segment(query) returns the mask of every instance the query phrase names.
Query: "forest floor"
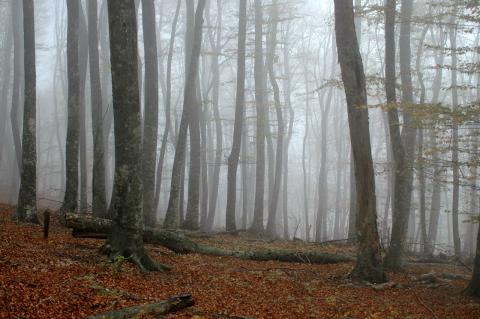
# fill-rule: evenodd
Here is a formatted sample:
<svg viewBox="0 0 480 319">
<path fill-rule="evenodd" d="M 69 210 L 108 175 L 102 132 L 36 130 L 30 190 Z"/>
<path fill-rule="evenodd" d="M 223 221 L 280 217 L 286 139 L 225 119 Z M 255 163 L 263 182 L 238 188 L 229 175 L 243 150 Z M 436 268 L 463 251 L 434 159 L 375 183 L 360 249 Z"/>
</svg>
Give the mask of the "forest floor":
<svg viewBox="0 0 480 319">
<path fill-rule="evenodd" d="M 131 263 L 112 263 L 98 252 L 103 240 L 73 238 L 68 230 L 55 223 L 51 227 L 49 239 L 43 240 L 41 226 L 20 224 L 11 221 L 12 208 L 0 205 L 0 318 L 81 318 L 113 309 L 163 300 L 171 296 L 188 293 L 193 295 L 195 306 L 167 316 L 168 318 L 391 318 L 480 318 L 480 300 L 465 297 L 461 293 L 468 283 L 469 273 L 464 267 L 451 265 L 411 264 L 402 272 L 388 274 L 389 279 L 394 283 L 380 288 L 353 282 L 347 277 L 353 263 L 318 265 L 306 263 L 261 262 L 241 260 L 230 257 L 212 257 L 194 254 L 178 255 L 160 247 L 148 246 L 148 250 L 155 259 L 172 267 L 172 271 L 163 273 L 143 273 Z M 345 245 L 324 245 L 305 243 L 301 241 L 272 241 L 257 240 L 245 236 L 217 235 L 210 238 L 193 239 L 215 246 L 241 249 L 286 248 L 301 251 L 314 249 L 318 251 L 353 253 L 353 248 Z M 424 274 L 428 274 L 425 280 L 420 280 Z"/>
</svg>

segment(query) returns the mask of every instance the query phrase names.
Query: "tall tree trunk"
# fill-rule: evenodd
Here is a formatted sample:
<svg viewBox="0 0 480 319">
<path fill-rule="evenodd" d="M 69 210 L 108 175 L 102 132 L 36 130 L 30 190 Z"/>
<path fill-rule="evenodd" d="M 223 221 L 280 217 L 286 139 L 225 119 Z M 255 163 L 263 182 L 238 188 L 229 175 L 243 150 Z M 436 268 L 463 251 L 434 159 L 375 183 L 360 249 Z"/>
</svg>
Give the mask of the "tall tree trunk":
<svg viewBox="0 0 480 319">
<path fill-rule="evenodd" d="M 23 30 L 22 21 L 23 17 L 22 6 L 22 1 L 17 0 L 12 2 L 11 9 L 13 40 L 13 73 L 12 104 L 10 114 L 11 127 L 12 131 L 14 145 L 16 169 L 15 168 L 16 173 L 21 174 L 22 158 L 22 141 L 20 124 L 21 108 L 21 104 L 23 96 L 22 89 L 23 87 L 22 82 L 24 74 L 23 65 L 23 59 L 24 51 L 22 38 Z"/>
<path fill-rule="evenodd" d="M 36 213 L 36 168 L 37 164 L 36 141 L 36 81 L 35 48 L 34 7 L 33 0 L 23 0 L 23 18 L 24 40 L 24 47 L 25 93 L 23 119 L 22 150 L 22 163 L 20 188 L 16 213 L 16 218 L 21 221 L 25 221 L 34 223 L 38 223 L 38 219 Z"/>
<path fill-rule="evenodd" d="M 289 41 L 288 37 L 290 33 L 290 24 L 287 24 L 284 36 L 283 47 L 284 69 L 285 73 L 284 82 L 284 89 L 285 103 L 289 112 L 289 117 L 288 132 L 284 148 L 284 156 L 283 188 L 283 228 L 283 238 L 289 240 L 289 223 L 288 219 L 289 215 L 288 213 L 289 207 L 288 202 L 289 186 L 288 182 L 289 178 L 289 147 L 293 134 L 293 129 L 295 113 L 291 101 L 291 73 L 289 60 L 290 50 Z"/>
<path fill-rule="evenodd" d="M 385 282 L 385 275 L 383 269 L 377 225 L 374 170 L 371 152 L 368 113 L 368 109 L 364 108 L 367 103 L 365 77 L 363 69 L 363 65 L 355 32 L 355 28 L 353 20 L 353 5 L 352 0 L 335 0 L 335 24 L 337 48 L 346 97 L 351 141 L 356 170 L 355 175 L 356 182 L 358 214 L 357 218 L 358 250 L 356 265 L 352 272 L 352 276 L 371 282 Z"/>
<path fill-rule="evenodd" d="M 202 16 L 205 5 L 205 0 L 199 0 L 195 16 L 194 40 L 191 53 L 187 59 L 190 63 L 186 64 L 188 67 L 188 73 L 186 80 L 184 94 L 184 103 L 175 151 L 174 161 L 172 171 L 170 197 L 164 223 L 164 227 L 169 228 L 176 228 L 179 224 L 180 197 L 181 181 L 183 177 L 182 171 L 184 170 L 186 153 L 187 132 L 192 113 L 194 111 L 196 100 L 196 83 L 198 72 L 199 61 L 203 20 Z M 190 218 L 194 219 L 193 213 L 195 207 L 191 207 L 190 214 Z"/>
<path fill-rule="evenodd" d="M 13 37 L 11 25 L 12 23 L 12 17 L 10 14 L 7 23 L 6 36 L 3 49 L 4 49 L 4 53 L 3 60 L 1 66 L 2 74 L 1 72 L 2 84 L 0 94 L 0 111 L 3 114 L 8 114 L 8 103 L 12 76 L 11 71 L 12 56 L 13 42 Z M 3 149 L 5 142 L 5 131 L 7 124 L 7 116 L 2 116 L 0 119 L 0 136 L 3 136 L 0 139 L 0 162 L 1 162 L 5 153 Z"/>
<path fill-rule="evenodd" d="M 87 141 L 87 123 L 86 100 L 85 92 L 88 61 L 88 38 L 87 23 L 82 5 L 79 5 L 79 70 L 80 78 L 79 119 L 79 152 L 80 170 L 79 174 L 80 178 L 80 201 L 79 212 L 87 212 L 88 208 L 88 196 L 87 194 L 88 186 Z"/>
<path fill-rule="evenodd" d="M 100 217 L 105 217 L 107 210 L 105 178 L 105 146 L 103 130 L 103 117 L 104 111 L 102 99 L 102 87 L 100 77 L 99 52 L 98 47 L 99 44 L 98 33 L 97 0 L 88 0 L 88 30 L 89 44 L 90 92 L 91 103 L 93 138 L 93 161 L 92 184 L 92 210 L 94 215 Z"/>
<path fill-rule="evenodd" d="M 241 147 L 242 147 L 242 134 L 244 118 L 245 90 L 245 66 L 246 44 L 247 5 L 247 0 L 240 0 L 239 5 L 239 30 L 237 48 L 238 46 L 237 59 L 237 80 L 236 93 L 235 116 L 233 136 L 232 149 L 228 159 L 227 188 L 226 221 L 226 231 L 232 231 L 236 230 L 235 211 L 236 200 L 237 172 L 238 165 Z M 245 143 L 242 148 L 246 148 Z"/>
<path fill-rule="evenodd" d="M 187 229 L 195 230 L 199 228 L 199 201 L 201 165 L 200 156 L 200 119 L 201 103 L 197 97 L 198 88 L 196 83 L 197 79 L 194 83 L 191 94 L 193 95 L 192 99 L 193 103 L 190 107 L 190 112 L 188 120 L 190 141 L 190 161 L 188 185 L 188 195 L 187 208 L 184 222 L 182 226 Z M 198 1 L 197 8 L 195 13 L 193 34 L 192 51 L 189 61 L 190 66 L 194 63 L 199 63 L 200 50 L 202 38 L 203 13 L 205 5 L 205 1 Z M 198 46 L 198 56 L 193 52 Z M 195 75 L 198 79 L 198 70 Z M 187 1 L 187 6 L 189 1 Z"/>
<path fill-rule="evenodd" d="M 219 185 L 219 180 L 222 157 L 223 145 L 223 136 L 222 125 L 220 116 L 219 101 L 220 79 L 219 60 L 219 56 L 221 53 L 222 18 L 222 11 L 221 0 L 217 0 L 217 15 L 216 38 L 214 42 L 211 31 L 209 34 L 211 44 L 214 49 L 214 53 L 212 57 L 213 88 L 212 101 L 215 124 L 215 132 L 216 140 L 215 155 L 213 177 L 213 182 L 209 194 L 210 196 L 208 202 L 209 206 L 207 224 L 208 230 L 213 226 L 216 210 Z"/>
<path fill-rule="evenodd" d="M 154 0 L 142 0 L 142 16 L 143 22 L 144 52 L 145 58 L 144 103 L 145 107 L 144 111 L 143 138 L 143 169 L 142 176 L 143 188 L 143 206 L 144 222 L 146 226 L 153 226 L 156 221 L 155 190 L 155 172 L 157 148 L 158 122 L 158 96 L 159 92 L 158 75 L 157 38 L 156 32 L 155 9 Z"/>
<path fill-rule="evenodd" d="M 251 232 L 258 234 L 262 234 L 264 230 L 263 220 L 264 216 L 264 199 L 265 177 L 265 154 L 266 122 L 266 114 L 265 95 L 266 93 L 264 81 L 263 42 L 263 30 L 262 32 L 263 17 L 262 0 L 254 0 L 255 12 L 255 54 L 254 67 L 255 89 L 255 100 L 257 115 L 256 140 L 256 167 L 254 211 L 253 221 L 251 227 Z"/>
<path fill-rule="evenodd" d="M 419 207 L 420 223 L 421 245 L 421 250 L 424 254 L 427 243 L 426 207 L 426 180 L 424 162 L 423 154 L 424 144 L 424 130 L 421 126 L 418 131 L 418 157 L 417 159 L 419 187 Z M 424 82 L 423 73 L 421 66 L 423 51 L 424 41 L 429 28 L 427 25 L 423 30 L 421 34 L 417 50 L 416 61 L 416 66 L 418 82 L 420 87 L 420 96 L 419 105 L 424 105 L 425 101 L 426 90 Z"/>
<path fill-rule="evenodd" d="M 454 121 L 452 129 L 452 162 L 453 184 L 452 214 L 453 239 L 455 256 L 460 257 L 461 253 L 461 244 L 459 230 L 459 206 L 460 184 L 459 149 L 458 125 Z M 450 23 L 449 34 L 451 50 L 451 82 L 452 108 L 455 110 L 458 106 L 457 74 L 457 43 L 456 8 L 450 17 Z"/>
<path fill-rule="evenodd" d="M 273 88 L 274 96 L 274 101 L 277 123 L 277 139 L 275 165 L 274 183 L 269 206 L 269 211 L 266 232 L 269 237 L 274 238 L 277 236 L 276 231 L 276 220 L 279 197 L 282 178 L 283 159 L 284 135 L 284 130 L 285 132 L 280 95 L 280 91 L 278 83 L 275 77 L 274 64 L 277 42 L 277 32 L 279 16 L 278 15 L 278 4 L 277 0 L 273 0 L 271 8 L 271 24 L 269 53 L 267 59 L 267 67 L 270 81 Z"/>
<path fill-rule="evenodd" d="M 67 32 L 67 58 L 68 80 L 68 112 L 65 167 L 66 167 L 66 186 L 61 212 L 63 216 L 67 212 L 74 212 L 77 208 L 78 184 L 78 168 L 79 146 L 79 122 L 80 92 L 79 53 L 79 9 L 80 3 L 76 1 L 67 1 L 67 17 L 68 21 Z"/>
<path fill-rule="evenodd" d="M 398 113 L 395 117 L 396 110 L 389 111 L 390 133 L 391 143 L 394 150 L 395 170 L 395 179 L 394 208 L 392 214 L 392 231 L 389 251 L 388 251 L 385 262 L 386 266 L 390 268 L 397 268 L 401 267 L 402 257 L 404 248 L 405 240 L 407 234 L 413 183 L 413 162 L 416 140 L 416 133 L 413 120 L 408 110 L 413 102 L 412 82 L 411 71 L 411 58 L 410 35 L 411 20 L 413 8 L 413 0 L 403 0 L 401 8 L 401 20 L 399 46 L 402 99 L 405 108 L 403 112 L 404 123 L 401 135 L 399 131 Z M 392 43 L 388 50 L 390 55 L 388 61 L 386 59 L 386 69 L 392 66 L 392 51 L 393 53 L 393 62 L 395 54 L 394 43 Z M 389 83 L 387 103 L 395 103 L 394 96 L 390 96 L 394 92 L 394 83 Z M 395 7 L 387 6 L 390 19 L 394 19 Z M 392 41 L 392 35 L 391 33 L 386 37 L 386 41 Z M 392 79 L 392 74 L 388 74 L 389 79 Z M 393 31 L 394 26 L 389 26 Z"/>
<path fill-rule="evenodd" d="M 306 68 L 307 64 L 306 62 L 305 65 L 304 75 L 305 81 L 305 101 L 306 105 L 305 114 L 305 132 L 303 137 L 302 148 L 302 159 L 303 181 L 304 219 L 305 225 L 305 238 L 307 242 L 310 241 L 310 235 L 309 212 L 309 196 L 308 179 L 308 175 L 306 164 L 306 152 L 307 144 L 309 136 L 309 115 L 310 111 L 309 88 L 308 69 Z"/>
<path fill-rule="evenodd" d="M 163 268 L 152 260 L 144 250 L 143 241 L 143 234 L 141 161 L 139 161 L 141 154 L 141 137 L 140 98 L 138 82 L 137 45 L 137 28 L 134 1 L 130 0 L 108 1 L 108 11 L 110 34 L 114 123 L 115 139 L 115 168 L 113 209 L 114 215 L 113 224 L 105 248 L 111 259 L 121 256 L 129 258 L 145 270 L 159 270 Z"/>
<path fill-rule="evenodd" d="M 161 143 L 160 152 L 157 168 L 155 195 L 154 206 L 155 210 L 157 209 L 159 204 L 160 198 L 160 193 L 164 162 L 168 139 L 170 133 L 171 127 L 171 88 L 172 84 L 171 82 L 173 53 L 174 48 L 174 44 L 178 20 L 179 12 L 180 12 L 181 0 L 178 0 L 172 25 L 170 37 L 169 49 L 167 59 L 166 86 L 165 109 L 165 120 L 166 124 L 164 129 Z"/>
</svg>

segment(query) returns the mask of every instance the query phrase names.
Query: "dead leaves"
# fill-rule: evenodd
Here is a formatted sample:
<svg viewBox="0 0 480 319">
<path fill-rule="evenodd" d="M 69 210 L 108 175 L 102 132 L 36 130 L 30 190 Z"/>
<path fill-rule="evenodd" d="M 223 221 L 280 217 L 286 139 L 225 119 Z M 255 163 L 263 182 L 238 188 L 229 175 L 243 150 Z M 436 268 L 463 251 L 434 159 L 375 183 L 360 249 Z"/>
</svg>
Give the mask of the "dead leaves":
<svg viewBox="0 0 480 319">
<path fill-rule="evenodd" d="M 130 263 L 122 263 L 119 268 L 110 263 L 98 250 L 104 241 L 72 238 L 69 232 L 53 222 L 49 240 L 43 240 L 41 227 L 14 223 L 8 218 L 9 210 L 5 207 L 0 207 L 0 319 L 20 317 L 27 318 L 80 318 L 114 309 L 162 300 L 174 295 L 190 292 L 197 303 L 195 307 L 168 316 L 168 318 L 317 318 L 433 318 L 432 313 L 441 318 L 480 318 L 480 305 L 477 300 L 461 296 L 460 292 L 465 286 L 466 273 L 459 269 L 435 268 L 434 277 L 442 284 L 441 289 L 430 289 L 421 281 L 415 281 L 431 271 L 429 267 L 418 265 L 408 270 L 408 274 L 389 274 L 392 283 L 382 289 L 375 289 L 369 286 L 352 283 L 347 277 L 352 264 L 319 265 L 248 261 L 229 257 L 211 257 L 200 255 L 177 255 L 161 247 L 147 247 L 157 260 L 174 266 L 171 273 L 143 273 Z M 351 252 L 350 246 L 308 244 L 300 242 L 275 242 L 255 241 L 250 238 L 221 235 L 210 238 L 199 238 L 194 240 L 219 247 L 245 249 L 273 248 L 292 249 L 300 251 Z"/>
</svg>

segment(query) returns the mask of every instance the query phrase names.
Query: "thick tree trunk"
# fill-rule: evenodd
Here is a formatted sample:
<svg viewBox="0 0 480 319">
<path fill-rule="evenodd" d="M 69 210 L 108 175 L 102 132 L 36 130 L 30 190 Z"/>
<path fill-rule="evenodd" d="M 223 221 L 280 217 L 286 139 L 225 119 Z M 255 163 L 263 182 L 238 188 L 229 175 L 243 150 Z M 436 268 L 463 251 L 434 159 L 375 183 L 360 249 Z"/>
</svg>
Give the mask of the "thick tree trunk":
<svg viewBox="0 0 480 319">
<path fill-rule="evenodd" d="M 23 0 L 23 13 L 24 47 L 25 91 L 23 121 L 22 148 L 22 160 L 21 179 L 16 216 L 18 220 L 27 222 L 38 223 L 38 219 L 36 213 L 36 191 L 37 173 L 36 169 L 37 165 L 36 138 L 36 77 L 35 52 L 34 4 L 33 0 Z"/>
<path fill-rule="evenodd" d="M 99 52 L 98 47 L 99 44 L 98 35 L 97 0 L 88 0 L 88 23 L 89 51 L 90 85 L 91 110 L 92 114 L 93 144 L 93 161 L 92 184 L 92 211 L 94 215 L 101 217 L 103 213 L 107 212 L 105 170 L 105 147 L 103 129 L 103 116 L 104 112 L 102 100 L 102 87 L 100 77 Z"/>
<path fill-rule="evenodd" d="M 266 114 L 265 95 L 266 93 L 264 79 L 263 42 L 263 30 L 262 32 L 263 17 L 262 0 L 254 0 L 255 12 L 255 55 L 254 66 L 255 88 L 255 100 L 257 115 L 256 130 L 256 167 L 254 211 L 253 221 L 251 227 L 251 231 L 259 235 L 264 232 L 264 226 L 263 221 L 264 215 L 265 171 L 265 154 L 266 122 Z"/>
<path fill-rule="evenodd" d="M 67 31 L 67 58 L 68 80 L 68 112 L 65 165 L 66 169 L 66 181 L 65 192 L 63 202 L 61 209 L 62 215 L 68 212 L 73 212 L 77 210 L 78 187 L 78 169 L 79 147 L 79 118 L 80 96 L 79 50 L 79 10 L 80 2 L 74 1 L 67 1 L 67 16 L 68 20 Z"/>
<path fill-rule="evenodd" d="M 144 97 L 144 109 L 143 138 L 143 153 L 142 159 L 143 169 L 142 173 L 143 191 L 143 207 L 144 221 L 145 225 L 153 226 L 156 222 L 155 191 L 155 172 L 157 148 L 158 122 L 158 96 L 159 92 L 158 75 L 157 40 L 156 32 L 155 9 L 154 0 L 142 0 L 142 10 L 145 64 Z"/>
<path fill-rule="evenodd" d="M 143 241 L 143 231 L 141 161 L 141 132 L 140 109 L 140 98 L 138 82 L 137 45 L 137 27 L 134 2 L 130 0 L 108 1 L 108 11 L 110 36 L 114 122 L 115 144 L 115 171 L 112 209 L 113 221 L 104 250 L 112 260 L 120 256 L 129 258 L 145 270 L 160 270 L 166 268 L 152 260 L 144 250 Z"/>
<path fill-rule="evenodd" d="M 241 147 L 242 147 L 242 134 L 244 118 L 245 90 L 245 66 L 246 44 L 247 3 L 247 0 L 240 0 L 239 5 L 239 33 L 238 37 L 237 78 L 236 95 L 235 118 L 233 136 L 232 149 L 228 161 L 227 186 L 226 222 L 226 231 L 232 231 L 236 230 L 235 210 L 236 202 L 237 171 Z M 244 143 L 243 148 L 247 147 Z"/>
<path fill-rule="evenodd" d="M 12 76 L 11 71 L 12 58 L 13 40 L 13 36 L 11 27 L 7 27 L 6 34 L 4 39 L 3 54 L 4 54 L 1 66 L 2 73 L 1 71 L 2 84 L 0 94 L 0 111 L 3 114 L 8 114 L 8 103 Z M 0 119 L 0 136 L 3 136 L 0 140 L 0 162 L 1 162 L 5 153 L 4 154 L 5 137 L 4 139 L 8 116 L 2 116 Z M 6 26 L 11 26 L 12 22 L 12 17 L 10 16 L 7 22 Z"/>
<path fill-rule="evenodd" d="M 335 0 L 335 22 L 337 49 L 347 101 L 348 116 L 353 155 L 356 169 L 355 173 L 358 211 L 357 222 L 358 253 L 356 265 L 352 272 L 353 277 L 372 282 L 385 282 L 385 277 L 377 228 L 377 222 L 374 171 L 371 151 L 368 116 L 366 89 L 364 70 L 355 31 L 353 19 L 353 5 L 352 0 Z"/>
<path fill-rule="evenodd" d="M 302 252 L 278 249 L 270 250 L 247 251 L 229 250 L 214 247 L 196 243 L 187 238 L 179 232 L 161 229 L 156 229 L 148 228 L 143 231 L 143 241 L 146 243 L 161 245 L 179 254 L 186 254 L 195 253 L 216 256 L 229 256 L 236 257 L 241 259 L 263 261 L 274 260 L 288 262 L 322 264 L 336 263 L 353 261 L 354 259 L 350 256 L 318 252 Z M 67 214 L 67 226 L 73 229 L 73 235 L 77 237 L 100 238 L 110 231 L 113 226 L 112 220 L 96 218 L 90 215 L 81 214 Z"/>
<path fill-rule="evenodd" d="M 477 239 L 476 254 L 474 262 L 473 274 L 470 282 L 468 286 L 465 291 L 466 295 L 471 295 L 480 296 L 480 226 L 478 230 Z"/>
</svg>

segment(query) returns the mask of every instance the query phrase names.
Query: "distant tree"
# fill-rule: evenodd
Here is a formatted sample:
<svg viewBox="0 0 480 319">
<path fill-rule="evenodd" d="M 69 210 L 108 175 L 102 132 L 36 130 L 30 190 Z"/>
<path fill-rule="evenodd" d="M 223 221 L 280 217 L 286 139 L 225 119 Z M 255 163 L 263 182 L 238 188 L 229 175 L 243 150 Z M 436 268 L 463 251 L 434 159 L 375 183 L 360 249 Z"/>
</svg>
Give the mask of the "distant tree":
<svg viewBox="0 0 480 319">
<path fill-rule="evenodd" d="M 98 28 L 97 0 L 88 0 L 88 28 L 89 46 L 90 90 L 93 136 L 93 161 L 92 184 L 92 210 L 94 215 L 102 217 L 106 215 L 107 209 L 105 182 L 105 150 L 103 128 L 103 115 L 104 113 L 102 99 L 102 89 L 100 77 Z"/>
<path fill-rule="evenodd" d="M 355 31 L 353 7 L 353 0 L 335 0 L 335 22 L 336 38 L 338 55 L 347 102 L 348 117 L 353 156 L 355 163 L 355 173 L 358 213 L 356 223 L 358 246 L 357 261 L 352 273 L 353 277 L 372 282 L 384 282 L 386 278 L 384 273 L 377 226 L 377 221 L 375 187 L 375 180 L 371 150 L 368 115 L 366 89 L 364 70 Z"/>
<path fill-rule="evenodd" d="M 110 36 L 113 104 L 115 145 L 115 171 L 112 208 L 113 218 L 113 225 L 104 249 L 112 260 L 120 256 L 128 258 L 145 270 L 159 270 L 165 268 L 149 257 L 144 248 L 143 241 L 142 194 L 141 161 L 141 137 L 140 98 L 138 82 L 137 43 L 137 27 L 134 0 L 108 0 L 108 15 Z"/>
<path fill-rule="evenodd" d="M 247 0 L 240 0 L 239 5 L 239 24 L 237 68 L 236 100 L 235 115 L 232 149 L 228 161 L 227 190 L 226 221 L 226 231 L 232 231 L 236 230 L 235 212 L 236 202 L 237 171 L 242 141 L 242 134 L 244 118 L 245 92 L 245 73 L 246 35 L 247 14 L 246 12 Z"/>
<path fill-rule="evenodd" d="M 254 67 L 255 89 L 255 101 L 257 114 L 256 147 L 256 167 L 254 211 L 253 221 L 251 227 L 251 232 L 258 234 L 262 234 L 264 230 L 263 220 L 264 216 L 265 176 L 265 148 L 267 112 L 265 102 L 266 88 L 265 90 L 264 75 L 263 42 L 263 9 L 261 0 L 254 0 L 255 14 L 255 42 Z"/>
<path fill-rule="evenodd" d="M 36 190 L 37 174 L 36 170 L 37 164 L 36 139 L 36 75 L 35 52 L 34 4 L 33 0 L 23 0 L 23 13 L 24 47 L 25 91 L 23 123 L 22 148 L 22 158 L 21 179 L 16 216 L 18 220 L 27 222 L 38 223 L 38 219 L 36 213 Z"/>
<path fill-rule="evenodd" d="M 196 98 L 196 82 L 198 74 L 199 59 L 200 53 L 203 18 L 202 17 L 205 6 L 205 0 L 199 0 L 196 11 L 195 20 L 194 38 L 190 58 L 185 59 L 191 63 L 188 63 L 188 71 L 185 84 L 184 93 L 184 102 L 180 125 L 178 132 L 172 171 L 170 194 L 167 210 L 164 222 L 164 227 L 169 228 L 175 228 L 179 226 L 180 212 L 180 194 L 184 168 L 185 166 L 187 137 L 189 122 L 190 122 L 192 109 L 195 108 Z"/>
<path fill-rule="evenodd" d="M 79 147 L 79 115 L 80 93 L 79 55 L 79 1 L 67 1 L 67 17 L 68 21 L 67 28 L 67 56 L 68 90 L 68 107 L 67 111 L 68 117 L 67 124 L 66 155 L 65 159 L 66 163 L 66 179 L 65 192 L 63 202 L 61 209 L 62 214 L 76 211 L 77 207 L 78 191 L 78 169 Z"/>
</svg>

